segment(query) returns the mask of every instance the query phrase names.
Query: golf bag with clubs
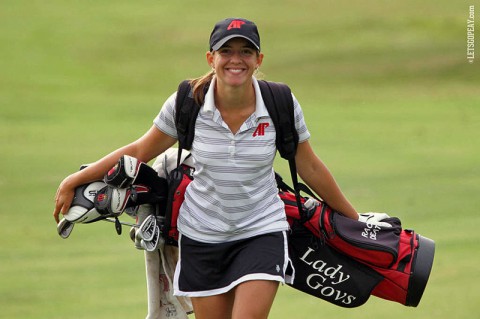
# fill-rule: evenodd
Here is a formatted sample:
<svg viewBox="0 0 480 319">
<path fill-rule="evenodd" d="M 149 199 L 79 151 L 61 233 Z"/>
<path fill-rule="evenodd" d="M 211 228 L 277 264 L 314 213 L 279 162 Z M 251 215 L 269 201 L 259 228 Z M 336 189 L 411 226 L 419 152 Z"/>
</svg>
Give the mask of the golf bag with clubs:
<svg viewBox="0 0 480 319">
<path fill-rule="evenodd" d="M 348 218 L 335 211 L 324 202 L 316 197 L 305 185 L 300 184 L 300 188 L 310 196 L 301 198 L 305 217 L 300 213 L 296 201 L 294 190 L 285 183 L 277 173 L 277 182 L 280 197 L 284 201 L 287 217 L 292 229 L 289 242 L 290 255 L 296 271 L 293 287 L 342 307 L 356 307 L 367 301 L 369 296 L 372 295 L 408 306 L 416 307 L 419 303 L 424 291 L 432 268 L 435 246 L 434 242 L 410 229 L 402 229 L 401 222 L 398 218 L 384 214 L 370 213 L 360 217 L 366 217 L 364 221 Z M 379 222 L 369 221 L 377 215 L 386 217 Z"/>
</svg>

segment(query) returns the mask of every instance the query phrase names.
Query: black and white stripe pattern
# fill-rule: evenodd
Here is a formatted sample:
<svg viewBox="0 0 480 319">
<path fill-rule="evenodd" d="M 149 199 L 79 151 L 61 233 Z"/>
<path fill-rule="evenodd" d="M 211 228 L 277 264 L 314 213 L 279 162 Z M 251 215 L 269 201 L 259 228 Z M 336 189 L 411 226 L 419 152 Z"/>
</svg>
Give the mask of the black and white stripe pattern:
<svg viewBox="0 0 480 319">
<path fill-rule="evenodd" d="M 287 230 L 288 226 L 285 216 L 283 203 L 278 197 L 273 168 L 273 163 L 276 152 L 275 139 L 276 135 L 274 126 L 263 101 L 257 80 L 253 79 L 256 95 L 256 110 L 245 122 L 237 133 L 233 134 L 224 122 L 214 103 L 214 90 L 215 80 L 213 80 L 197 119 L 195 129 L 195 136 L 191 152 L 195 162 L 195 173 L 194 180 L 187 189 L 184 203 L 181 209 L 178 222 L 179 230 L 194 240 L 213 243 L 237 240 L 265 233 Z M 154 123 L 161 131 L 176 138 L 176 129 L 174 124 L 176 92 L 165 103 Z M 297 131 L 301 142 L 307 140 L 310 136 L 306 126 L 301 108 L 297 100 L 293 96 Z"/>
</svg>

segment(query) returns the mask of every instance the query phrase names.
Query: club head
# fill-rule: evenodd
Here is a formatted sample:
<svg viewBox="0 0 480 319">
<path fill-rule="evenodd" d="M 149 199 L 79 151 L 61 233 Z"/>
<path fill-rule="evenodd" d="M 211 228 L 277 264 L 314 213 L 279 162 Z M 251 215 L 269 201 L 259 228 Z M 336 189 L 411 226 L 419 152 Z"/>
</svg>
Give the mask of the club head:
<svg viewBox="0 0 480 319">
<path fill-rule="evenodd" d="M 140 243 L 142 248 L 147 251 L 150 252 L 154 251 L 158 247 L 160 238 L 160 231 L 158 226 L 155 226 L 154 236 L 153 236 L 151 241 L 145 241 L 143 238 Z"/>
<path fill-rule="evenodd" d="M 152 240 L 154 236 L 157 225 L 156 223 L 156 219 L 154 215 L 149 215 L 142 223 L 139 228 L 137 236 L 146 241 L 152 241 Z"/>
<path fill-rule="evenodd" d="M 68 238 L 73 230 L 74 224 L 64 218 L 62 218 L 62 219 L 57 225 L 57 231 L 61 238 L 62 237 L 64 239 Z"/>
</svg>

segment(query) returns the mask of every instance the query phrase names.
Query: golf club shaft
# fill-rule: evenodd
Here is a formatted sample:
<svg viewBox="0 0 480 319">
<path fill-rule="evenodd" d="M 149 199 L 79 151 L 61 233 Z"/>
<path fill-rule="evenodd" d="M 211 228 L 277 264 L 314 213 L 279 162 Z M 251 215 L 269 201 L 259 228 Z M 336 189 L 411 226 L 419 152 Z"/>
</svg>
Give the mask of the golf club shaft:
<svg viewBox="0 0 480 319">
<path fill-rule="evenodd" d="M 138 228 L 140 225 L 132 223 L 130 223 L 118 220 L 121 225 L 133 227 Z M 111 223 L 116 223 L 116 220 L 110 217 L 106 218 L 103 220 Z"/>
</svg>

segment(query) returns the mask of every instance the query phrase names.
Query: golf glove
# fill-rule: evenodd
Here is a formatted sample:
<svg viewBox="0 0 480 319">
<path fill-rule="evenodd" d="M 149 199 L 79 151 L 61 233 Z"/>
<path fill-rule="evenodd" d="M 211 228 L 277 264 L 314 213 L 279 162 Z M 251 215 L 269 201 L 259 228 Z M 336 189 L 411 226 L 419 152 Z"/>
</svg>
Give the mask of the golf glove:
<svg viewBox="0 0 480 319">
<path fill-rule="evenodd" d="M 359 214 L 359 218 L 358 221 L 373 225 L 379 226 L 382 227 L 388 227 L 388 228 L 392 227 L 392 225 L 386 222 L 381 221 L 391 217 L 388 214 L 384 213 L 366 212 L 368 213 L 363 213 Z"/>
</svg>

